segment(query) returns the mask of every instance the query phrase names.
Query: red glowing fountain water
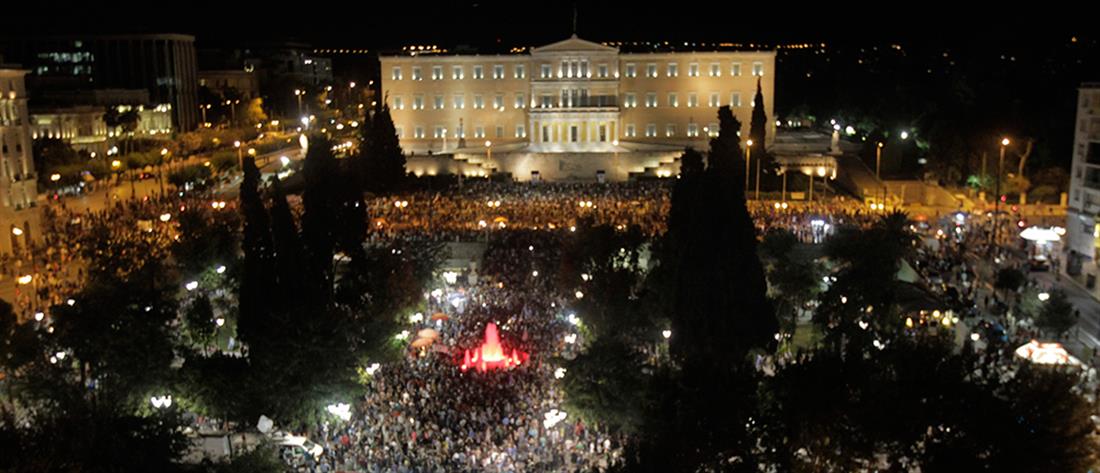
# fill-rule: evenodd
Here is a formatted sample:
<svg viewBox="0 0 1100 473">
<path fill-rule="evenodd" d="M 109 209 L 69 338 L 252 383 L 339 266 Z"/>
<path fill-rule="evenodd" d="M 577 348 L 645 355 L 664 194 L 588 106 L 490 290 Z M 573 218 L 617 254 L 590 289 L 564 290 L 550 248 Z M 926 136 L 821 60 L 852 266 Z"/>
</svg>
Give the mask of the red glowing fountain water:
<svg viewBox="0 0 1100 473">
<path fill-rule="evenodd" d="M 526 353 L 513 349 L 511 356 L 506 356 L 503 348 L 500 344 L 498 330 L 495 323 L 489 322 L 485 329 L 484 343 L 478 348 L 473 351 L 465 350 L 464 360 L 460 370 L 465 371 L 472 367 L 484 372 L 490 369 L 509 368 L 520 365 L 527 357 Z"/>
</svg>

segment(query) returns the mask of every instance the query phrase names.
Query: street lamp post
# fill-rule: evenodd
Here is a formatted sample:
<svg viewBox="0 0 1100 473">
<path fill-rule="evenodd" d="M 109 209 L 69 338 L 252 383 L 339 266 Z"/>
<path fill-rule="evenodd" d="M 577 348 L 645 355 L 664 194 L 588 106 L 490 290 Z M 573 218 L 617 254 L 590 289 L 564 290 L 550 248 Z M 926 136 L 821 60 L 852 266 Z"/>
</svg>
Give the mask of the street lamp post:
<svg viewBox="0 0 1100 473">
<path fill-rule="evenodd" d="M 243 151 L 241 147 L 241 143 L 238 139 L 238 141 L 234 141 L 234 146 L 237 150 L 238 154 L 238 164 L 239 170 L 243 171 Z"/>
<path fill-rule="evenodd" d="M 782 177 L 782 189 L 781 196 L 782 202 L 786 202 L 787 178 L 787 169 L 785 168 L 781 171 Z"/>
<path fill-rule="evenodd" d="M 756 162 L 755 188 L 754 197 L 755 201 L 760 199 L 760 180 L 761 164 L 761 160 L 759 157 Z M 751 151 L 751 145 L 752 141 L 749 140 Z"/>
<path fill-rule="evenodd" d="M 744 188 L 746 195 L 749 187 L 750 164 L 751 160 L 751 152 L 753 141 L 750 139 L 746 141 L 745 178 Z"/>
<path fill-rule="evenodd" d="M 1000 141 L 1000 150 L 998 170 L 995 183 L 995 208 L 993 216 L 993 228 L 991 234 L 990 250 L 997 244 L 997 234 L 999 219 L 999 205 L 1001 197 L 1000 192 L 1000 184 L 1003 171 L 1006 147 L 1010 144 L 1010 140 L 1006 137 Z"/>
<path fill-rule="evenodd" d="M 814 182 L 813 173 L 812 170 L 808 175 L 809 178 L 808 201 L 812 203 L 813 199 L 813 186 Z"/>
<path fill-rule="evenodd" d="M 160 153 L 161 156 L 159 169 L 158 174 L 158 179 L 160 186 L 160 191 L 162 198 L 165 192 L 164 183 L 164 168 L 165 160 L 168 159 L 168 149 L 163 147 Z"/>
<path fill-rule="evenodd" d="M 487 154 L 486 162 L 491 165 L 491 159 L 492 143 L 490 140 L 486 140 L 485 143 L 486 150 Z"/>
<path fill-rule="evenodd" d="M 11 229 L 13 245 L 13 254 L 15 251 L 14 244 L 21 235 L 23 238 L 23 245 L 25 249 L 27 258 L 30 262 L 31 270 L 32 295 L 31 296 L 31 309 L 32 313 L 37 310 L 37 300 L 38 296 L 37 289 L 37 267 L 34 255 L 34 251 L 30 236 L 21 228 L 13 225 Z M 24 284 L 23 280 L 18 282 Z"/>
<path fill-rule="evenodd" d="M 881 171 L 880 173 L 881 165 L 881 155 L 884 145 L 882 142 L 878 142 L 876 148 L 876 178 L 881 181 Z"/>
<path fill-rule="evenodd" d="M 306 93 L 302 90 L 300 89 L 296 89 L 295 88 L 294 93 L 297 99 L 298 109 L 298 116 L 302 115 L 302 96 Z"/>
</svg>

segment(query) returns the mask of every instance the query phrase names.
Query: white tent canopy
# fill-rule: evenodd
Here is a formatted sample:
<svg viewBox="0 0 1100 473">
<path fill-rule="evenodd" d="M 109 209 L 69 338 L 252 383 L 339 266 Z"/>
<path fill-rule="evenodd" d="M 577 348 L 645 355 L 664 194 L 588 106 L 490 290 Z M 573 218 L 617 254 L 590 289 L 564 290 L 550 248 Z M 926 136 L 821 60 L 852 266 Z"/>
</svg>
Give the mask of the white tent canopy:
<svg viewBox="0 0 1100 473">
<path fill-rule="evenodd" d="M 1053 242 L 1060 241 L 1061 235 L 1065 233 L 1064 229 L 1060 227 L 1041 228 L 1043 227 L 1032 226 L 1025 229 L 1020 233 L 1020 237 L 1030 241 L 1043 242 Z"/>
<path fill-rule="evenodd" d="M 1035 340 L 1033 340 L 1028 343 L 1019 347 L 1015 351 L 1016 355 L 1035 363 L 1042 364 L 1052 364 L 1081 366 L 1082 362 L 1073 356 L 1059 343 L 1041 343 Z"/>
</svg>

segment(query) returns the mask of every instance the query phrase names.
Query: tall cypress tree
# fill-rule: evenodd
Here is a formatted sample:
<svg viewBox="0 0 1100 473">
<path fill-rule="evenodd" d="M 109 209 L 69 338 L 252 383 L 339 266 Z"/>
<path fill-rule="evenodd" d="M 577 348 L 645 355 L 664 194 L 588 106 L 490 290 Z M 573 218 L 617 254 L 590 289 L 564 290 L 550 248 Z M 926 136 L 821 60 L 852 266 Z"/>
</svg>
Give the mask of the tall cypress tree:
<svg viewBox="0 0 1100 473">
<path fill-rule="evenodd" d="M 251 344 L 259 342 L 262 337 L 266 326 L 265 318 L 269 316 L 271 309 L 267 295 L 275 283 L 273 268 L 274 245 L 272 240 L 270 219 L 261 196 L 259 187 L 261 176 L 252 156 L 244 158 L 243 180 L 240 187 L 239 200 L 244 222 L 242 245 L 244 256 L 238 296 L 238 335 L 242 340 Z"/>
<path fill-rule="evenodd" d="M 402 188 L 406 175 L 405 169 L 406 161 L 400 146 L 399 142 L 389 109 L 385 101 L 382 101 L 373 114 L 365 145 L 361 147 L 361 152 L 365 152 L 364 161 L 368 190 L 375 192 L 391 192 Z"/>
<path fill-rule="evenodd" d="M 726 365 L 740 363 L 750 349 L 773 347 L 777 326 L 774 310 L 767 298 L 764 271 L 756 252 L 755 228 L 746 208 L 743 185 L 743 158 L 737 133 L 741 126 L 727 106 L 718 111 L 721 126 L 719 136 L 712 139 L 707 171 L 689 186 L 678 187 L 673 197 L 674 207 L 669 213 L 681 221 L 669 223 L 674 250 L 679 266 L 673 320 L 672 352 L 683 362 Z"/>
<path fill-rule="evenodd" d="M 304 179 L 302 226 L 302 239 L 308 254 L 311 274 L 317 277 L 317 287 L 323 290 L 322 295 L 330 292 L 332 285 L 332 265 L 335 243 L 335 234 L 338 227 L 337 215 L 340 205 L 339 187 L 341 179 L 339 165 L 332 151 L 332 144 L 326 136 L 318 134 L 310 137 L 310 146 L 305 158 L 303 171 Z"/>
<path fill-rule="evenodd" d="M 761 84 L 761 78 L 758 76 L 756 93 L 754 97 L 754 104 L 750 124 L 750 137 L 754 143 L 754 151 L 759 152 L 761 157 L 766 156 L 766 136 L 767 122 L 768 118 L 765 112 L 764 98 L 762 93 Z"/>
<path fill-rule="evenodd" d="M 755 229 L 744 201 L 744 162 L 737 133 L 741 126 L 727 106 L 718 111 L 721 127 L 719 136 L 712 139 L 706 171 L 700 171 L 690 150 L 682 160 L 682 175 L 674 190 L 669 217 L 669 229 L 660 256 L 662 271 L 670 272 L 672 300 L 667 307 L 671 321 L 670 354 L 678 367 L 662 385 L 661 400 L 649 417 L 653 419 L 651 430 L 641 443 L 640 458 L 648 471 L 693 471 L 718 459 L 751 452 L 753 439 L 745 430 L 755 402 L 754 371 L 747 363 L 747 356 L 753 349 L 773 350 L 778 322 L 767 295 L 763 267 L 756 253 Z"/>
<path fill-rule="evenodd" d="M 315 275 L 309 271 L 310 266 L 291 211 L 279 180 L 273 177 L 272 182 L 274 194 L 271 211 L 272 227 L 272 234 L 275 250 L 275 262 L 274 267 L 277 280 L 274 293 L 278 303 L 277 310 L 283 314 L 299 312 L 303 307 L 315 307 L 316 292 L 312 290 L 309 283 L 316 281 Z"/>
</svg>

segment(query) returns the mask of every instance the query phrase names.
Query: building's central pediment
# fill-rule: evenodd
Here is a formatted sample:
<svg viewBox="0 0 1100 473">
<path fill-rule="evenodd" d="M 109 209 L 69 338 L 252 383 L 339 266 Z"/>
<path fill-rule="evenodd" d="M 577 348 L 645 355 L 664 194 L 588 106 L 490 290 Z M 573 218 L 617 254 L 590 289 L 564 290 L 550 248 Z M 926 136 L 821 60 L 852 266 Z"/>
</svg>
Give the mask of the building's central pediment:
<svg viewBox="0 0 1100 473">
<path fill-rule="evenodd" d="M 619 49 L 578 38 L 575 34 L 567 39 L 544 46 L 533 48 L 531 54 L 569 52 L 594 52 L 617 53 Z"/>
</svg>

